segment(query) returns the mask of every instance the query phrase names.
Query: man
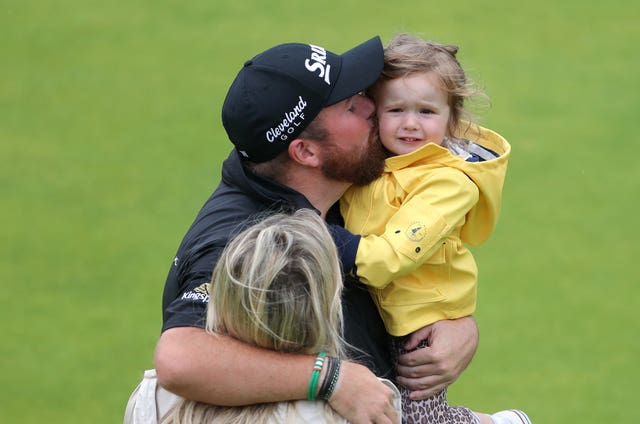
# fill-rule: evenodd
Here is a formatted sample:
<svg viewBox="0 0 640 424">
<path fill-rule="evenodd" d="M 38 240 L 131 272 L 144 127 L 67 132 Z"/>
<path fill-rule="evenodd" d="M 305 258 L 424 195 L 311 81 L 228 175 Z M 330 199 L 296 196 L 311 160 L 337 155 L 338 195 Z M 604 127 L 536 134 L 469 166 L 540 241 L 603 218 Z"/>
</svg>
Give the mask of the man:
<svg viewBox="0 0 640 424">
<path fill-rule="evenodd" d="M 203 329 L 208 297 L 206 287 L 217 259 L 229 239 L 259 214 L 271 210 L 314 209 L 332 225 L 340 220 L 332 207 L 351 184 L 368 184 L 381 174 L 384 156 L 372 130 L 373 103 L 359 93 L 378 79 L 383 63 L 383 49 L 379 38 L 376 37 L 339 56 L 317 46 L 301 44 L 285 44 L 269 49 L 246 62 L 229 89 L 222 111 L 223 124 L 235 148 L 224 163 L 220 185 L 204 205 L 182 242 L 169 272 L 163 298 L 163 331 L 156 350 L 155 363 L 160 384 L 177 394 L 190 399 L 221 405 L 240 405 L 305 398 L 315 356 L 289 355 L 254 348 L 228 337 L 208 335 Z M 396 420 L 391 391 L 379 381 L 371 370 L 382 376 L 391 372 L 383 326 L 366 290 L 352 281 L 347 281 L 344 298 L 345 336 L 361 355 L 359 359 L 370 368 L 354 362 L 343 362 L 337 387 L 329 401 L 335 410 L 353 423 L 392 422 Z M 434 393 L 454 381 L 470 361 L 477 345 L 477 329 L 473 319 L 462 319 L 423 329 L 425 338 L 430 339 L 430 347 L 406 355 L 398 368 L 398 381 L 414 391 L 413 396 L 421 397 Z M 345 271 L 351 271 L 359 238 L 333 225 L 333 230 Z"/>
</svg>

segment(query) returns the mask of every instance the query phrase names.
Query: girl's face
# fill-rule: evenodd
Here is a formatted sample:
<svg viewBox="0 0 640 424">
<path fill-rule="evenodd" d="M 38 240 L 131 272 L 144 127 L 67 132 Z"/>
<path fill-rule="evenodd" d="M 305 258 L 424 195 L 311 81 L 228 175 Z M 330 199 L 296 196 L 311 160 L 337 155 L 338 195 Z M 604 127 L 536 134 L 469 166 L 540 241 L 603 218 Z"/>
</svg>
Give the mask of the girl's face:
<svg viewBox="0 0 640 424">
<path fill-rule="evenodd" d="M 413 73 L 405 77 L 387 81 L 380 84 L 375 91 L 376 106 L 379 125 L 379 133 L 382 144 L 393 154 L 400 155 L 412 152 L 428 143 L 434 143 L 440 145 L 446 135 L 450 112 L 447 95 L 441 87 L 439 79 L 436 74 L 429 72 Z"/>
</svg>

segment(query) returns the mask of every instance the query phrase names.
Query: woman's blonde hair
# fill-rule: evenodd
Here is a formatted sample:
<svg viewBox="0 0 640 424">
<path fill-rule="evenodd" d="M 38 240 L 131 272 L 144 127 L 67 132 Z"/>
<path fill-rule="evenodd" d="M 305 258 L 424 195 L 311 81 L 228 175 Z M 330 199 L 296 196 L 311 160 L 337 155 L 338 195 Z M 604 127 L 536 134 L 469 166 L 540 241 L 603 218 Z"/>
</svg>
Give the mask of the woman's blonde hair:
<svg viewBox="0 0 640 424">
<path fill-rule="evenodd" d="M 322 350 L 331 356 L 344 358 L 342 332 L 343 322 L 341 305 L 342 277 L 336 248 L 324 221 L 312 210 L 300 210 L 290 215 L 279 213 L 260 220 L 241 233 L 228 244 L 214 270 L 211 283 L 206 329 L 210 334 L 225 334 L 252 345 L 282 352 L 314 354 Z M 197 424 L 210 423 L 266 423 L 275 418 L 276 404 L 265 404 L 234 408 L 219 407 L 191 401 L 181 401 L 165 423 Z M 332 419 L 331 409 L 327 406 L 328 420 Z"/>
<path fill-rule="evenodd" d="M 447 136 L 453 136 L 459 129 L 459 125 L 463 120 L 472 121 L 472 115 L 465 108 L 465 101 L 475 96 L 487 98 L 483 92 L 475 87 L 474 83 L 468 80 L 465 72 L 456 57 L 458 50 L 457 46 L 441 44 L 402 33 L 395 35 L 384 50 L 384 67 L 378 83 L 405 77 L 415 73 L 426 72 L 432 72 L 439 78 L 442 88 L 447 95 L 450 114 L 447 130 Z M 370 91 L 375 99 L 375 84 Z"/>
</svg>

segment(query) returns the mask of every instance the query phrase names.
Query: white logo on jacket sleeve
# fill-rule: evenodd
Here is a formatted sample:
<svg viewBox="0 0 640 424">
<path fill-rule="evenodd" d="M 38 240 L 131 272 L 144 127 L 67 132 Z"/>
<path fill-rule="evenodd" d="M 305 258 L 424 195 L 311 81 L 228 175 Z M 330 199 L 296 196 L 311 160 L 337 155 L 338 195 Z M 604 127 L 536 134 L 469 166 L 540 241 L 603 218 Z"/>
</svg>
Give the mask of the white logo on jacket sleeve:
<svg viewBox="0 0 640 424">
<path fill-rule="evenodd" d="M 312 50 L 310 59 L 305 60 L 305 68 L 311 72 L 319 72 L 318 76 L 324 80 L 326 84 L 330 85 L 330 75 L 331 65 L 326 63 L 326 51 L 324 48 L 310 44 L 311 50 Z"/>
<path fill-rule="evenodd" d="M 204 283 L 192 290 L 186 292 L 182 294 L 181 300 L 187 300 L 205 303 L 209 303 L 209 293 L 210 283 Z"/>
</svg>

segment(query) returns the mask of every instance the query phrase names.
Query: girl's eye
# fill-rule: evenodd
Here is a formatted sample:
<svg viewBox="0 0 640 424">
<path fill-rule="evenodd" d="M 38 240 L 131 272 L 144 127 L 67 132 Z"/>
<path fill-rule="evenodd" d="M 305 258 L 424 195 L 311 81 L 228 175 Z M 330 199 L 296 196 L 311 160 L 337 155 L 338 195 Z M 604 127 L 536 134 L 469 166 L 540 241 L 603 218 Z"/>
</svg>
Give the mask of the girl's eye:
<svg viewBox="0 0 640 424">
<path fill-rule="evenodd" d="M 435 113 L 431 110 L 429 109 L 425 109 L 421 110 L 421 113 L 424 114 L 430 114 Z"/>
</svg>

